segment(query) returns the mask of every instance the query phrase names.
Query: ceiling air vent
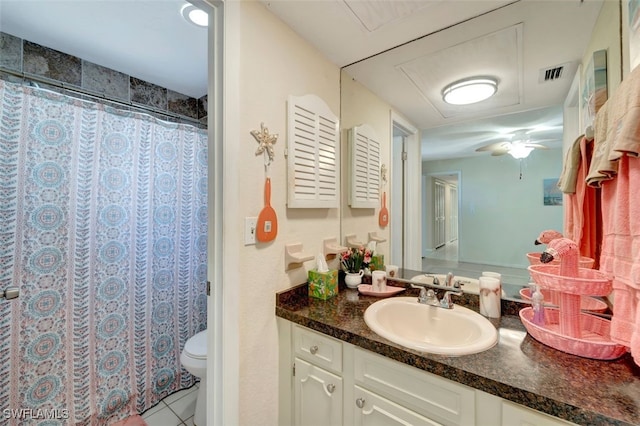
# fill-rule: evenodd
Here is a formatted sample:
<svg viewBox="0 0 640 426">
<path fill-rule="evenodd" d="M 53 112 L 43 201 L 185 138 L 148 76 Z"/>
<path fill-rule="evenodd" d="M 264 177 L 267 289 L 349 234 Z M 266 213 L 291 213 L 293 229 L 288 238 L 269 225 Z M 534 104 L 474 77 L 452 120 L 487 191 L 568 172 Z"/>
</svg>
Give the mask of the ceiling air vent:
<svg viewBox="0 0 640 426">
<path fill-rule="evenodd" d="M 557 65 L 552 67 L 541 69 L 539 73 L 539 83 L 547 82 L 552 81 L 558 80 L 564 78 L 566 74 L 568 63 Z"/>
</svg>

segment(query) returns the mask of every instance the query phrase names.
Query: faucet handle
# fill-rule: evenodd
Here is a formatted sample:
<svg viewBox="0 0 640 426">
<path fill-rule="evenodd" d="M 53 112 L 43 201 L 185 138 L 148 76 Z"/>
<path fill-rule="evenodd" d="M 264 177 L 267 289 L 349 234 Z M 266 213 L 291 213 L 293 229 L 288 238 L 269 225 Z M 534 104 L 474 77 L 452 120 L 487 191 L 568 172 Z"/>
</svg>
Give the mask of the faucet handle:
<svg viewBox="0 0 640 426">
<path fill-rule="evenodd" d="M 427 289 L 423 287 L 424 291 L 425 290 L 424 294 L 424 298 L 419 298 L 419 301 L 426 304 L 431 305 L 436 305 L 438 304 L 438 300 L 433 289 Z M 421 297 L 422 295 L 422 290 L 421 292 Z"/>
<path fill-rule="evenodd" d="M 426 287 L 420 286 L 420 293 L 418 298 L 418 302 L 421 303 L 425 303 L 427 299 L 427 292 Z"/>
</svg>

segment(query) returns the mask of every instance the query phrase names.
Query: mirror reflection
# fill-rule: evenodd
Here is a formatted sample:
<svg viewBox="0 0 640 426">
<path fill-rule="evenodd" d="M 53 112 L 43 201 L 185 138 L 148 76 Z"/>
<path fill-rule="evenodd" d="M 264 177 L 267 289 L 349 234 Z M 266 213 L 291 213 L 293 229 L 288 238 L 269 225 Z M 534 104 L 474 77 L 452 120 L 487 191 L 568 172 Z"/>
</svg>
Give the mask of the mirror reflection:
<svg viewBox="0 0 640 426">
<path fill-rule="evenodd" d="M 533 243 L 542 230 L 563 230 L 565 213 L 557 183 L 563 167 L 563 153 L 591 123 L 585 86 L 594 52 L 606 50 L 607 85 L 612 92 L 621 81 L 620 20 L 618 1 L 558 2 L 518 1 L 342 68 L 341 82 L 341 127 L 346 130 L 364 123 L 374 128 L 382 141 L 380 161 L 388 170 L 388 180 L 381 184 L 380 195 L 385 192 L 390 226 L 378 225 L 378 209 L 353 209 L 343 195 L 342 209 L 342 236 L 353 235 L 366 244 L 372 232 L 382 241 L 378 244 L 387 264 L 399 265 L 405 272 L 403 278 L 452 273 L 457 276 L 477 278 L 485 271 L 500 272 L 507 297 L 521 298 L 520 290 L 530 282 L 527 253 L 542 251 Z M 461 104 L 465 100 L 444 100 L 452 86 L 467 85 L 472 77 L 483 79 L 492 95 L 479 103 Z M 350 175 L 348 166 L 342 163 L 343 194 Z"/>
</svg>

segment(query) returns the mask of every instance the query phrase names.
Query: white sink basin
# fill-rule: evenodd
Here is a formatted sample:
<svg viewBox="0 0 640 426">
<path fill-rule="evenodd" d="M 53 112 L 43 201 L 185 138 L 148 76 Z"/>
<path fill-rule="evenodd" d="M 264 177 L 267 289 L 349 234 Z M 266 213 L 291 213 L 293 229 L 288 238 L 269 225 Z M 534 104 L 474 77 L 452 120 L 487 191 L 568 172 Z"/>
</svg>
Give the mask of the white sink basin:
<svg viewBox="0 0 640 426">
<path fill-rule="evenodd" d="M 498 338 L 497 330 L 490 321 L 476 312 L 461 306 L 456 305 L 451 309 L 447 309 L 418 303 L 416 297 L 394 297 L 376 302 L 369 306 L 364 313 L 364 320 L 371 330 L 382 337 L 407 348 L 430 353 L 453 356 L 471 354 L 481 352 L 494 346 Z"/>
<path fill-rule="evenodd" d="M 479 294 L 479 281 L 478 279 L 461 276 L 454 276 L 453 281 L 458 281 L 460 284 L 463 292 L 473 294 Z M 433 277 L 436 277 L 439 281 L 440 285 L 445 285 L 446 275 L 442 274 L 422 274 L 411 277 L 411 281 L 427 284 L 433 284 Z"/>
</svg>

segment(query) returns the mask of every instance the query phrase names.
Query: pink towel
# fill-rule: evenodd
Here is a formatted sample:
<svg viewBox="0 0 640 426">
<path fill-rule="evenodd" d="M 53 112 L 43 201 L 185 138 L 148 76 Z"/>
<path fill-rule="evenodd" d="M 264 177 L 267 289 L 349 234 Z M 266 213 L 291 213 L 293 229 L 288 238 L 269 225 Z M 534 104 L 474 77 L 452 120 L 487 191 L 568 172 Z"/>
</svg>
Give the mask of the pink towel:
<svg viewBox="0 0 640 426">
<path fill-rule="evenodd" d="M 603 182 L 602 189 L 603 239 L 600 267 L 601 270 L 613 276 L 614 298 L 613 316 L 611 327 L 611 340 L 629 347 L 636 363 L 640 366 L 640 314 L 638 310 L 638 302 L 640 294 L 640 219 L 640 159 L 624 155 L 619 159 L 618 176 L 613 180 Z"/>
<path fill-rule="evenodd" d="M 575 173 L 576 177 L 575 193 L 571 194 L 565 194 L 564 198 L 565 202 L 564 217 L 564 235 L 578 244 L 581 255 L 595 260 L 597 265 L 599 255 L 598 251 L 597 236 L 597 189 L 586 185 L 587 174 L 589 167 L 591 155 L 591 145 L 584 136 L 575 148 L 579 153 L 579 158 Z"/>
</svg>

